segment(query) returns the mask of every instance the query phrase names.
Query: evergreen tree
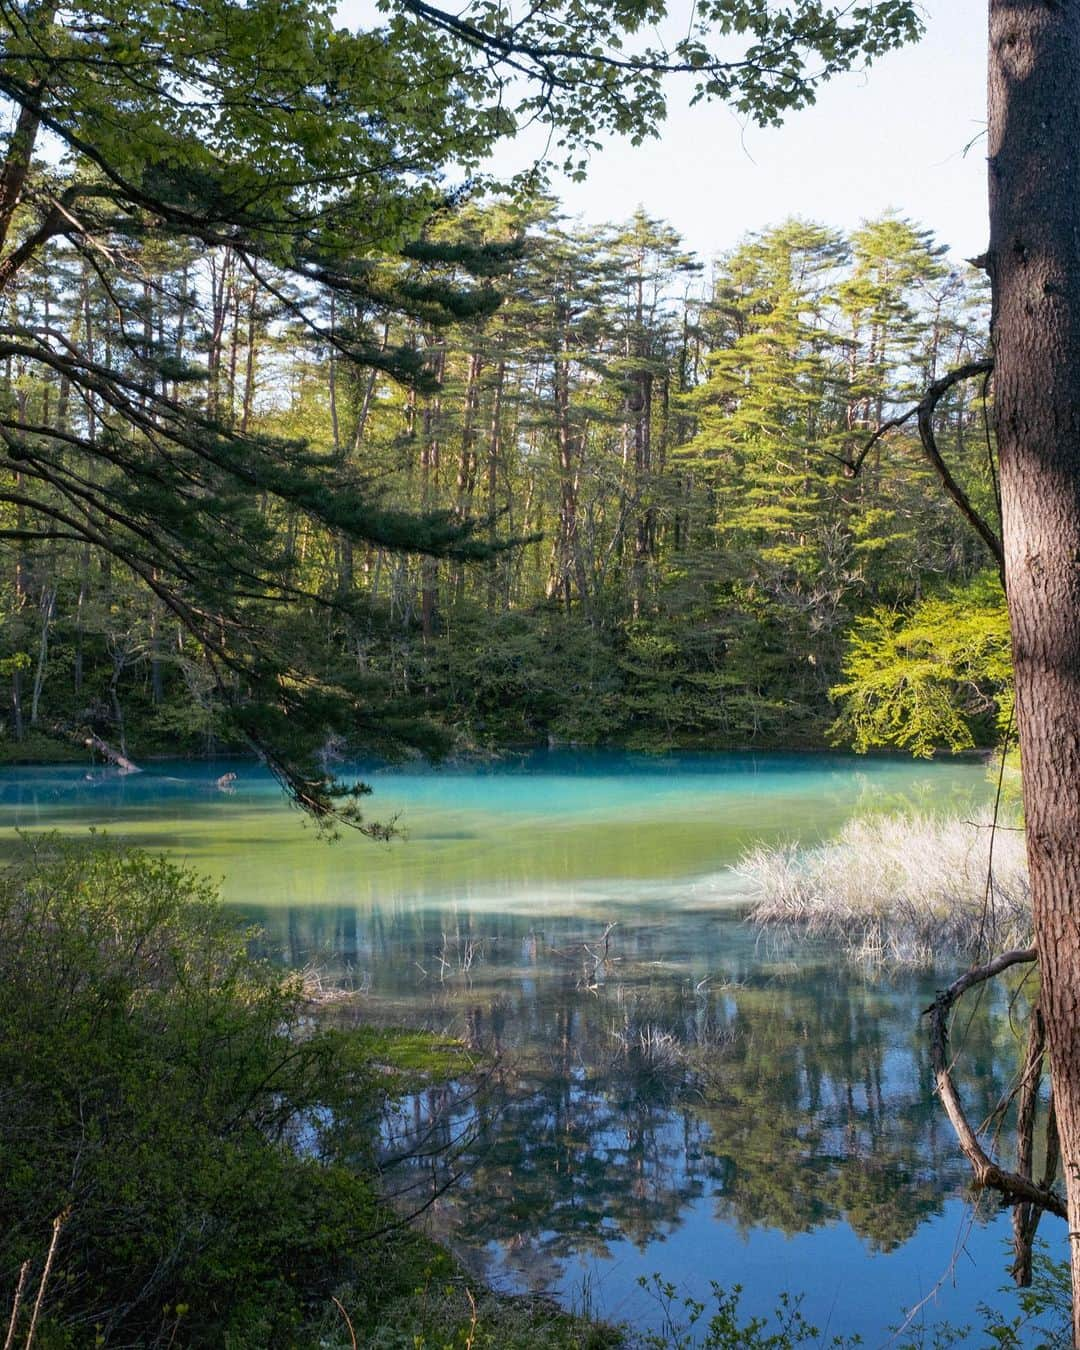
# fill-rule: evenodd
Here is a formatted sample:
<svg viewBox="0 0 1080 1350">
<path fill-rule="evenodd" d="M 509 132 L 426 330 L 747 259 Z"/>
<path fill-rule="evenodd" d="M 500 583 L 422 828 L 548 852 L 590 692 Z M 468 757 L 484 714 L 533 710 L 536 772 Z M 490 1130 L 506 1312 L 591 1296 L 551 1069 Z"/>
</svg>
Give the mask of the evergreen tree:
<svg viewBox="0 0 1080 1350">
<path fill-rule="evenodd" d="M 63 10 L 48 0 L 24 0 L 0 17 L 0 94 L 11 116 L 0 168 L 0 360 L 6 369 L 0 427 L 8 467 L 0 498 L 11 511 L 2 535 L 16 551 L 14 607 L 22 612 L 27 551 L 61 543 L 89 547 L 139 580 L 199 647 L 231 720 L 232 733 L 257 746 L 300 803 L 319 814 L 331 808 L 310 751 L 331 728 L 358 732 L 372 720 L 344 667 L 332 682 L 306 658 L 306 643 L 283 641 L 277 618 L 310 595 L 296 567 L 299 544 L 312 529 L 378 548 L 465 560 L 487 555 L 492 545 L 455 511 L 403 515 L 381 503 L 355 468 L 339 459 L 340 421 L 329 449 L 252 432 L 253 383 L 241 354 L 269 297 L 333 352 L 333 424 L 339 360 L 385 371 L 422 390 L 434 376 L 423 351 L 378 340 L 378 315 L 406 314 L 427 327 L 491 310 L 497 297 L 487 282 L 463 290 L 438 273 L 442 265 L 490 276 L 491 255 L 437 244 L 424 232 L 447 201 L 439 176 L 450 163 L 467 174 L 522 113 L 550 122 L 570 152 L 603 128 L 648 135 L 663 107 L 660 80 L 669 69 L 693 70 L 703 94 L 729 98 L 765 122 L 810 99 L 817 80 L 912 37 L 918 25 L 910 6 L 887 0 L 839 20 L 805 0 L 761 26 L 735 4 L 704 12 L 672 53 L 637 42 L 654 13 L 645 5 L 452 14 L 413 0 L 391 7 L 383 23 L 351 33 L 337 27 L 329 5 L 198 0 L 194 6 L 85 0 Z M 48 248 L 61 240 L 109 293 L 113 319 L 74 346 L 37 308 L 28 324 L 19 309 Z M 576 437 L 565 405 L 558 583 L 574 572 L 582 601 L 586 593 L 572 485 Z M 207 290 L 178 288 L 172 323 L 154 297 L 152 254 L 168 246 L 202 255 Z M 69 425 L 32 419 L 22 385 L 32 374 L 41 387 L 68 391 Z M 709 53 L 709 38 L 744 35 L 746 55 L 735 62 Z M 279 548 L 274 513 L 294 519 L 291 548 Z M 16 727 L 22 723 L 21 664 L 11 689 Z M 505 88 L 510 77 L 525 77 L 516 115 Z M 318 301 L 318 290 L 340 297 L 343 322 Z M 47 141 L 60 150 L 44 165 L 34 158 Z M 420 273 L 385 264 L 410 255 Z M 187 326 L 203 310 L 198 336 Z"/>
</svg>

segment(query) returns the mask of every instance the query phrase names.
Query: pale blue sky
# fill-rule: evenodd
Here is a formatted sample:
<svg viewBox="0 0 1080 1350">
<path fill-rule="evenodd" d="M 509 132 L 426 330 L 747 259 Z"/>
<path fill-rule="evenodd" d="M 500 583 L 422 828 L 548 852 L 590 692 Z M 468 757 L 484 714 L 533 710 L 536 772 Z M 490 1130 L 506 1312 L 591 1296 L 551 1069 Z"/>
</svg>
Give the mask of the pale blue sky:
<svg viewBox="0 0 1080 1350">
<path fill-rule="evenodd" d="M 575 184 L 556 178 L 555 186 L 569 213 L 590 222 L 626 219 L 640 203 L 650 214 L 670 221 L 697 252 L 706 257 L 734 245 L 743 234 L 794 214 L 846 229 L 891 207 L 932 229 L 958 258 L 983 253 L 987 243 L 985 143 L 986 0 L 929 0 L 925 17 L 927 33 L 921 44 L 886 56 L 866 72 L 843 75 L 821 90 L 816 107 L 789 116 L 783 128 L 763 130 L 743 122 L 720 104 L 684 107 L 679 84 L 673 81 L 669 93 L 669 119 L 660 141 L 636 148 L 614 141 L 593 158 L 587 183 Z M 527 139 L 505 148 L 495 161 L 502 172 L 522 167 L 540 148 L 538 141 Z"/>
</svg>

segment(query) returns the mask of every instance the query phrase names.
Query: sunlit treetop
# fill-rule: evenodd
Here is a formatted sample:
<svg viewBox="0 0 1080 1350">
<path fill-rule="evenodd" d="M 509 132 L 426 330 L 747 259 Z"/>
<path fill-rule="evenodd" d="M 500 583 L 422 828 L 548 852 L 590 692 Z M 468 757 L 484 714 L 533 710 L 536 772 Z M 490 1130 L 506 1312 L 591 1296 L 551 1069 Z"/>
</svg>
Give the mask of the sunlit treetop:
<svg viewBox="0 0 1080 1350">
<path fill-rule="evenodd" d="M 416 224 L 410 211 L 446 165 L 474 166 L 496 140 L 537 119 L 553 128 L 553 142 L 568 151 L 592 144 L 598 131 L 616 131 L 637 140 L 654 133 L 665 111 L 664 76 L 686 75 L 690 99 L 721 99 L 761 123 L 778 123 L 786 112 L 812 102 L 821 81 L 919 36 L 918 8 L 909 0 L 887 0 L 845 7 L 808 0 L 714 0 L 674 10 L 654 0 L 509 5 L 488 0 L 449 10 L 418 0 L 381 0 L 377 22 L 348 31 L 325 0 L 191 0 L 57 5 L 56 0 L 5 6 L 0 17 L 0 92 L 21 108 L 36 112 L 72 155 L 98 167 L 119 195 L 143 206 L 168 203 L 177 224 L 193 217 L 228 234 L 245 228 L 293 238 L 326 234 L 344 220 L 374 247 L 393 245 Z"/>
</svg>

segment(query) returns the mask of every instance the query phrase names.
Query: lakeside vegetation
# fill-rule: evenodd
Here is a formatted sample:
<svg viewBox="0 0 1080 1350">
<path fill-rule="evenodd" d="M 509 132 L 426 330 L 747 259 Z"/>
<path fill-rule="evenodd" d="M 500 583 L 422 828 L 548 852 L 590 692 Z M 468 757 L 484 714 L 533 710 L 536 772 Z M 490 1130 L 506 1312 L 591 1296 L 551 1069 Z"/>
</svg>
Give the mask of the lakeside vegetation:
<svg viewBox="0 0 1080 1350">
<path fill-rule="evenodd" d="M 481 249 L 497 249 L 500 306 L 447 316 L 338 303 L 312 327 L 305 295 L 269 302 L 228 247 L 139 253 L 126 276 L 153 342 L 184 365 L 151 375 L 152 388 L 241 434 L 292 447 L 309 468 L 358 475 L 389 520 L 419 514 L 455 530 L 484 521 L 477 562 L 367 543 L 270 491 L 230 507 L 271 559 L 277 602 L 258 613 L 258 636 L 291 672 L 262 724 L 267 696 L 247 665 L 235 670 L 110 549 L 40 528 L 65 497 L 41 478 L 36 507 L 4 506 L 15 546 L 0 585 L 0 756 L 10 761 L 83 757 L 88 733 L 124 755 L 205 754 L 272 743 L 299 756 L 323 748 L 322 773 L 344 754 L 498 750 L 537 743 L 612 744 L 634 748 L 886 746 L 925 755 L 992 744 L 1010 725 L 1011 675 L 1003 598 L 978 543 L 942 501 L 915 434 L 899 427 L 856 477 L 849 462 L 875 425 L 943 370 L 985 352 L 985 289 L 979 272 L 951 265 L 925 230 L 892 216 L 845 236 L 797 219 L 760 232 L 725 255 L 709 284 L 668 228 L 644 215 L 590 239 L 566 229 L 547 203 L 525 209 L 491 205 L 440 220 L 429 260 L 386 264 L 388 288 L 466 284 Z M 29 1250 L 39 1270 L 53 1219 L 69 1210 L 37 1343 L 237 1344 L 419 1346 L 601 1346 L 620 1332 L 484 1292 L 424 1238 L 392 1229 L 373 1156 L 379 1108 L 406 1068 L 405 1048 L 310 1024 L 301 989 L 245 961 L 210 914 L 202 883 L 120 856 L 86 880 L 53 861 L 15 887 L 52 889 L 103 922 L 139 961 L 116 970 L 83 932 L 76 956 L 107 993 L 101 1006 L 83 988 L 36 1061 L 80 1063 L 81 1043 L 63 1038 L 116 1023 L 126 1039 L 87 1058 L 94 1079 L 29 1083 L 6 1129 L 42 1151 L 12 1155 L 27 1183 L 10 1197 L 9 1267 Z M 779 918 L 903 961 L 973 937 L 967 888 L 957 914 L 895 917 L 910 902 L 882 839 L 863 834 L 807 859 L 762 858 Z M 24 321 L 58 325 L 70 347 L 134 380 L 148 368 L 92 264 L 63 240 L 44 249 L 11 293 Z M 14 354 L 0 373 L 21 422 L 107 443 L 124 428 L 95 391 L 73 404 L 62 377 Z M 940 405 L 940 442 L 973 501 L 992 511 L 995 479 L 985 451 L 986 401 L 959 384 Z M 167 906 L 157 915 L 172 934 L 167 952 L 130 925 L 115 884 L 125 874 L 133 887 L 193 900 L 191 929 Z M 424 377 L 407 384 L 342 359 L 333 336 L 374 323 L 384 350 L 408 354 Z M 673 1041 L 658 1021 L 621 1029 L 625 1063 L 661 1080 Z M 710 1346 L 785 1345 L 810 1337 L 768 1333 L 723 1302 Z M 123 479 L 83 450 L 62 450 L 65 470 L 93 481 L 92 517 Z M 29 991 L 11 984 L 12 1047 L 29 1045 L 23 1014 L 45 1008 L 44 984 Z M 49 975 L 44 950 L 12 947 L 6 959 L 32 981 Z M 850 860 L 874 848 L 879 877 L 858 882 Z M 833 886 L 837 874 L 875 897 L 848 901 Z M 215 536 L 215 567 L 247 566 Z M 146 1144 L 155 1130 L 168 1142 L 171 1164 Z M 759 1180 L 775 1162 L 749 1153 Z"/>
<path fill-rule="evenodd" d="M 313 471 L 358 476 L 384 516 L 432 513 L 448 523 L 481 520 L 488 561 L 471 565 L 365 544 L 265 492 L 242 507 L 282 589 L 282 602 L 258 618 L 260 637 L 283 660 L 316 668 L 325 694 L 312 726 L 293 710 L 273 731 L 299 752 L 299 727 L 354 752 L 564 743 L 667 747 L 895 745 L 921 753 L 994 741 L 1010 680 L 1003 598 L 978 541 L 944 498 L 910 424 L 880 441 L 857 478 L 846 467 L 875 426 L 943 371 L 985 352 L 986 286 L 978 270 L 950 262 L 926 230 L 890 215 L 846 235 L 799 219 L 769 227 L 723 254 L 709 279 L 671 229 L 643 212 L 621 226 L 583 232 L 563 223 L 554 204 L 468 206 L 431 226 L 429 258 L 378 265 L 388 288 L 463 286 L 488 249 L 492 303 L 479 312 L 418 315 L 338 299 L 325 314 L 297 287 L 267 297 L 230 248 L 137 246 L 109 286 L 69 240 L 49 241 L 8 292 L 22 324 L 47 323 L 79 357 L 141 379 L 150 353 L 168 353 L 170 373 L 153 375 L 155 391 L 242 434 L 300 446 Z M 214 644 L 194 639 L 181 615 L 100 544 L 66 539 L 29 507 L 4 504 L 0 516 L 19 537 L 0 576 L 0 755 L 9 760 L 61 758 L 90 733 L 133 757 L 249 747 L 254 728 L 236 711 L 255 696 L 249 672 L 223 672 Z M 93 458 L 81 439 L 127 434 L 98 392 L 72 399 L 63 374 L 14 352 L 0 366 L 0 381 L 22 424 L 55 427 L 67 471 L 87 478 Z M 991 511 L 994 491 L 979 388 L 957 384 L 940 405 L 940 448 L 973 501 Z M 362 329 L 424 376 L 408 385 L 344 359 L 334 338 Z M 94 469 L 93 514 L 128 498 L 121 469 Z M 43 511 L 64 509 L 53 468 L 34 478 Z M 133 344 L 116 293 L 137 307 L 145 339 Z M 217 539 L 220 566 L 250 566 Z"/>
<path fill-rule="evenodd" d="M 684 34 L 663 45 L 664 7 L 649 0 L 446 11 L 423 0 L 391 0 L 350 30 L 328 3 L 16 0 L 0 19 L 0 457 L 0 761 L 24 763 L 97 753 L 128 771 L 141 756 L 254 753 L 310 817 L 388 838 L 359 808 L 367 787 L 335 779 L 346 758 L 493 752 L 516 746 L 894 748 L 922 755 L 1007 744 L 1015 728 L 1004 559 L 1019 681 L 1045 1008 L 1031 1000 L 1015 1174 L 989 1169 L 1017 1207 L 1018 1279 L 1059 1161 L 1077 1205 L 1080 1101 L 1075 952 L 1056 940 L 1076 911 L 1076 799 L 1078 474 L 1043 469 L 1077 461 L 1070 329 L 1080 297 L 1056 282 L 1032 300 L 1028 256 L 1067 262 L 1074 206 L 1038 157 L 1077 140 L 1040 90 L 1069 91 L 1075 72 L 1035 51 L 1078 51 L 1075 13 L 1010 30 L 1003 91 L 991 79 L 992 252 L 963 267 L 919 225 L 892 213 L 843 232 L 793 217 L 743 239 L 711 272 L 644 208 L 625 223 L 585 231 L 562 220 L 541 168 L 502 184 L 481 169 L 498 141 L 537 121 L 578 177 L 605 133 L 650 136 L 663 116 L 667 74 L 766 126 L 813 101 L 818 83 L 918 36 L 921 20 L 910 0 L 697 5 Z M 157 858 L 40 840 L 6 875 L 0 933 L 0 1144 L 5 1171 L 0 1267 L 15 1279 L 9 1343 L 156 1345 L 599 1345 L 618 1331 L 474 1291 L 461 1271 L 401 1223 L 380 1191 L 381 1112 L 422 1075 L 453 1073 L 453 1043 L 332 1025 L 301 982 L 254 959 L 203 883 Z M 747 863 L 764 893 L 757 915 L 895 964 L 1027 938 L 1026 880 L 954 825 L 876 821 L 808 852 L 759 854 Z M 609 1034 L 629 1091 L 668 1091 L 678 1040 L 640 1001 Z M 774 1336 L 722 1291 L 708 1327 L 680 1329 L 668 1301 L 657 1343 L 781 1347 L 814 1337 L 795 1312 Z M 770 1184 L 783 1141 L 754 1117 L 740 1145 L 755 1180 Z M 879 1043 L 864 1097 L 878 1128 L 888 1054 Z M 831 1160 L 866 1202 L 858 1147 Z M 820 1222 L 825 1187 L 781 1200 Z M 709 1014 L 698 985 L 679 991 L 672 1012 Z M 1033 1183 L 1035 1117 L 1045 1126 L 1046 1181 Z M 1051 1107 L 1038 1096 L 1047 1043 L 1056 1047 Z M 1074 1342 L 1080 1346 L 1080 1258 L 1074 1262 Z M 995 360 L 1002 455 L 997 454 L 990 381 Z M 857 1118 L 855 1079 L 846 1073 L 848 1127 Z M 610 925 L 591 974 L 598 999 Z M 1046 220 L 1027 193 L 1041 174 Z M 1003 124 L 1020 148 L 997 156 Z M 1006 1345 L 1020 1323 L 986 1331 Z"/>
<path fill-rule="evenodd" d="M 666 1308 L 656 1330 L 641 1334 L 560 1311 L 546 1299 L 497 1296 L 387 1206 L 380 1189 L 379 1123 L 385 1102 L 451 1078 L 476 1092 L 477 1052 L 444 1037 L 376 1030 L 344 1015 L 347 998 L 259 961 L 205 882 L 163 860 L 98 843 L 77 846 L 43 835 L 0 878 L 0 1053 L 7 1090 L 0 1099 L 0 1150 L 5 1166 L 0 1261 L 27 1271 L 16 1328 L 26 1338 L 38 1288 L 46 1291 L 32 1339 L 38 1350 L 96 1344 L 348 1348 L 355 1342 L 376 1350 L 601 1350 L 604 1346 L 737 1349 L 849 1343 L 816 1332 L 789 1301 L 769 1321 L 741 1311 L 737 1291 L 719 1290 L 708 1308 L 657 1279 L 650 1287 Z M 887 1191 L 856 1149 L 837 1175 L 806 1158 L 808 1124 L 792 1105 L 781 1119 L 761 1099 L 761 1072 L 801 1080 L 804 1049 L 794 1042 L 771 980 L 738 999 L 747 1034 L 707 1038 L 693 1050 L 694 1098 L 708 1125 L 702 1145 L 739 1158 L 745 1175 L 727 1201 L 753 1215 L 765 1177 L 793 1233 L 843 1201 L 871 1240 L 887 1247 L 902 1242 L 917 1218 L 891 1214 Z M 610 990 L 626 1021 L 609 1051 L 612 1071 L 645 1112 L 682 1080 L 664 1049 L 680 1050 L 679 1026 L 694 1009 L 630 1004 Z M 799 1013 L 822 1054 L 817 1082 L 868 1071 L 850 1040 L 850 1015 L 809 1000 Z M 985 1343 L 1023 1346 L 1035 1326 L 1049 1346 L 1061 1300 L 1060 1270 L 1013 1315 L 985 1312 Z M 529 1095 L 502 1108 L 521 1115 L 515 1205 L 539 1182 L 531 1152 L 541 1107 Z M 505 1148 L 481 1144 L 470 1202 L 484 1213 L 499 1190 L 484 1175 L 507 1172 Z M 609 1193 L 604 1174 L 587 1190 L 568 1176 L 575 1211 Z M 935 1330 L 933 1345 L 970 1344 L 971 1331 Z M 939 1184 L 919 1182 L 921 1207 L 941 1205 Z M 906 1348 L 928 1344 L 917 1328 L 897 1342 Z M 419 1154 L 412 1165 L 422 1178 L 430 1164 Z M 51 1232 L 58 1239 L 45 1273 Z M 626 1193 L 627 1214 L 642 1203 Z"/>
<path fill-rule="evenodd" d="M 835 838 L 810 849 L 793 842 L 778 848 L 757 847 L 745 854 L 737 868 L 755 894 L 750 919 L 766 928 L 789 925 L 809 935 L 829 938 L 860 961 L 884 967 L 954 965 L 960 958 L 975 961 L 994 952 L 1031 945 L 1032 920 L 1024 836 L 1013 815 L 998 822 L 988 815 L 972 820 L 943 817 L 878 815 L 850 820 Z"/>
<path fill-rule="evenodd" d="M 266 1347 L 272 1345 L 349 1346 L 351 1328 L 365 1346 L 433 1345 L 601 1347 L 614 1336 L 543 1305 L 496 1297 L 467 1281 L 445 1252 L 409 1228 L 382 1200 L 378 1185 L 378 1123 L 383 1101 L 435 1076 L 463 1073 L 464 1047 L 435 1038 L 366 1028 L 338 1030 L 319 1019 L 300 975 L 280 972 L 248 954 L 247 940 L 205 881 L 163 859 L 101 843 L 77 846 L 48 835 L 25 843 L 22 856 L 0 873 L 0 1147 L 5 1183 L 0 1201 L 0 1268 L 20 1272 L 20 1307 L 5 1309 L 21 1345 L 31 1332 L 38 1348 L 113 1344 Z"/>
<path fill-rule="evenodd" d="M 42 835 L 0 877 L 0 1063 L 8 1089 L 0 1099 L 0 1152 L 5 1166 L 0 1261 L 27 1270 L 17 1330 L 25 1338 L 39 1287 L 46 1293 L 33 1335 L 38 1350 L 96 1344 L 282 1346 L 385 1350 L 599 1350 L 603 1347 L 740 1350 L 855 1343 L 813 1330 L 794 1300 L 779 1304 L 774 1320 L 751 1316 L 728 1288 L 706 1305 L 657 1277 L 648 1287 L 664 1313 L 648 1333 L 560 1311 L 548 1299 L 497 1295 L 387 1206 L 382 1191 L 380 1123 L 385 1104 L 449 1080 L 472 1096 L 485 1073 L 484 1055 L 442 1035 L 379 1031 L 348 1014 L 354 996 L 259 961 L 205 882 L 163 860 L 101 843 L 75 845 Z M 671 1007 L 656 993 L 584 987 L 570 1001 L 601 1002 L 600 1024 L 619 1014 L 618 1035 L 601 1036 L 606 1072 L 586 1056 L 587 1074 L 607 1072 L 616 1095 L 602 1116 L 612 1131 L 628 1121 L 615 1101 L 630 1097 L 644 1131 L 659 1102 L 690 1092 L 701 1147 L 724 1169 L 738 1158 L 737 1184 L 724 1186 L 725 1202 L 752 1225 L 765 1213 L 792 1235 L 842 1213 L 871 1244 L 895 1248 L 942 1202 L 940 1175 L 909 1167 L 882 1131 L 890 1108 L 868 1101 L 862 1127 L 880 1137 L 871 1168 L 854 1134 L 844 1159 L 821 1147 L 838 1126 L 808 1117 L 797 1085 L 809 1078 L 830 1100 L 882 1076 L 881 1019 L 844 1001 L 834 972 L 830 997 L 784 990 L 773 975 L 718 999 L 738 1011 L 726 1029 L 701 1023 L 700 992 L 687 988 Z M 440 1156 L 439 1167 L 472 1172 L 464 1202 L 482 1229 L 503 1204 L 520 1211 L 552 1203 L 536 1162 L 564 1151 L 543 1124 L 548 1090 L 556 1113 L 566 1087 L 553 1081 L 542 1095 L 526 1090 L 491 1109 L 509 1112 L 515 1145 L 476 1140 L 475 1155 Z M 914 1327 L 896 1341 L 901 1346 L 1057 1344 L 1064 1284 L 1061 1269 L 1044 1263 L 1044 1273 L 1015 1313 L 985 1310 L 979 1329 Z M 562 1222 L 613 1203 L 614 1173 L 604 1168 L 567 1171 Z M 411 1210 L 431 1191 L 428 1127 L 410 1168 L 421 1187 L 400 1186 Z M 636 1225 L 666 1222 L 625 1184 L 616 1208 Z M 982 1020 L 968 1030 L 981 1058 L 995 1062 L 998 1032 Z M 1001 1086 L 974 1074 L 964 1087 L 989 1111 Z M 779 1075 L 794 1089 L 783 1111 L 763 1087 Z M 900 1099 L 908 1113 L 926 1106 L 913 1082 Z M 912 1211 L 894 1192 L 902 1177 L 914 1194 Z M 563 1128 L 584 1140 L 581 1107 Z M 852 1016 L 862 1021 L 865 1044 L 852 1042 Z M 51 1231 L 59 1240 L 44 1272 Z M 612 969 L 624 958 L 616 941 Z"/>
</svg>

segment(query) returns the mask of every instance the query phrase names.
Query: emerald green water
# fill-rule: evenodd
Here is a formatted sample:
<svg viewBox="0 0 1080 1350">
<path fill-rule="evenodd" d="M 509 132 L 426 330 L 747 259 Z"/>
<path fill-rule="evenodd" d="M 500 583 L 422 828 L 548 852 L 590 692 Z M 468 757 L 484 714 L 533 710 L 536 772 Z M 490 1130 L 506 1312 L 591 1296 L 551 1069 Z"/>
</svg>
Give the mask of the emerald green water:
<svg viewBox="0 0 1080 1350">
<path fill-rule="evenodd" d="M 328 847 L 285 805 L 276 784 L 251 763 L 165 764 L 134 776 L 67 766 L 4 771 L 0 786 L 5 828 L 105 829 L 145 848 L 168 850 L 221 881 L 226 900 L 270 909 L 298 905 L 419 903 L 459 897 L 517 910 L 548 906 L 551 893 L 572 889 L 579 900 L 594 889 L 599 904 L 624 904 L 652 886 L 716 875 L 755 841 L 826 836 L 854 812 L 871 809 L 964 809 L 987 792 L 983 767 L 975 763 L 936 765 L 829 755 L 690 755 L 663 757 L 603 753 L 548 752 L 503 762 L 436 770 L 420 768 L 369 771 L 364 775 L 376 791 L 365 804 L 368 819 L 396 820 L 404 837 L 387 846 L 352 837 Z M 220 774 L 236 773 L 231 792 L 214 787 Z"/>
<path fill-rule="evenodd" d="M 979 763 L 922 764 L 826 755 L 636 755 L 553 752 L 493 764 L 369 771 L 368 817 L 397 820 L 404 835 L 386 846 L 354 836 L 321 842 L 252 763 L 167 764 L 135 776 L 66 767 L 0 773 L 0 850 L 19 828 L 81 832 L 91 825 L 149 848 L 163 849 L 218 879 L 237 916 L 262 923 L 271 949 L 290 964 L 315 966 L 360 992 L 357 1016 L 418 1024 L 461 1035 L 496 1072 L 483 1096 L 461 1083 L 409 1099 L 387 1125 L 387 1151 L 442 1149 L 434 1183 L 459 1170 L 462 1178 L 428 1209 L 428 1222 L 486 1277 L 510 1288 L 545 1290 L 641 1325 L 659 1326 L 662 1313 L 636 1282 L 655 1271 L 697 1296 L 713 1281 L 743 1284 L 747 1312 L 769 1311 L 782 1290 L 804 1291 L 810 1319 L 878 1345 L 907 1308 L 942 1284 L 920 1319 L 965 1322 L 1004 1279 L 1006 1222 L 994 1214 L 972 1215 L 965 1199 L 966 1168 L 934 1103 L 920 1010 L 933 995 L 934 975 L 868 979 L 821 945 L 760 939 L 745 923 L 746 885 L 731 867 L 750 843 L 826 837 L 853 814 L 875 810 L 944 810 L 965 816 L 990 795 Z M 1007 1088 L 1015 1048 L 1004 1007 L 984 1004 L 968 1033 L 972 1116 L 981 1118 Z M 388 1180 L 407 1204 L 430 1199 L 431 1163 L 397 1168 Z M 233 792 L 215 786 L 224 772 L 237 774 Z"/>
</svg>

